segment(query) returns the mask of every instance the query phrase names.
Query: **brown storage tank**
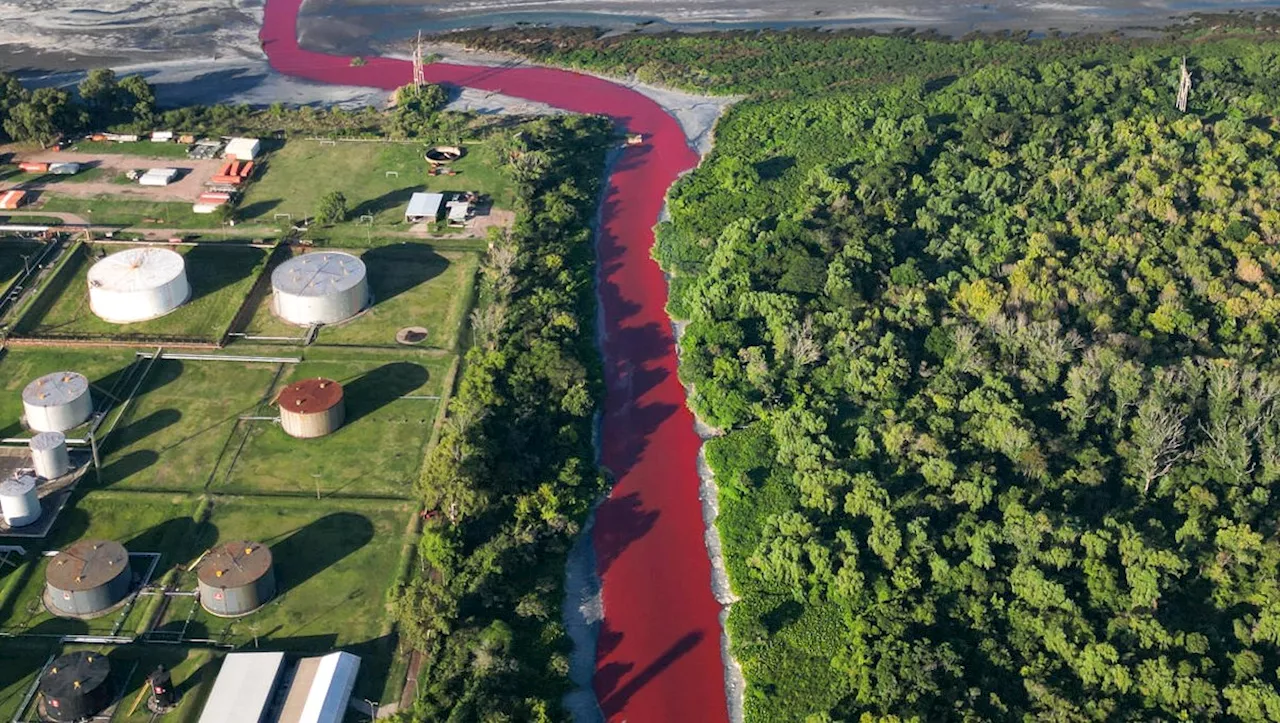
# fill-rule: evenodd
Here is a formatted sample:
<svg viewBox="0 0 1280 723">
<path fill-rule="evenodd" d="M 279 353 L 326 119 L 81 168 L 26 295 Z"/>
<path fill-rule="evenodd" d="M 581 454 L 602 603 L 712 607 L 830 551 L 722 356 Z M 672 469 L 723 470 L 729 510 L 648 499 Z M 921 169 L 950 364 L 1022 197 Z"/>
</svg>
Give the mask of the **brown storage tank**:
<svg viewBox="0 0 1280 723">
<path fill-rule="evenodd" d="M 276 589 L 272 555 L 269 549 L 260 543 L 247 541 L 233 541 L 219 545 L 209 552 L 200 563 L 197 572 L 200 604 L 210 613 L 223 617 L 233 617 L 248 614 L 267 602 L 275 595 Z"/>
<path fill-rule="evenodd" d="M 57 554 L 46 569 L 46 599 L 52 614 L 73 617 L 91 617 L 106 612 L 129 595 L 133 579 L 127 551 L 118 542 L 88 539 L 77 542 Z"/>
<path fill-rule="evenodd" d="M 345 414 L 344 393 L 342 387 L 338 382 L 323 378 L 313 378 L 299 381 L 284 388 L 277 397 L 283 430 L 291 436 L 298 438 L 312 438 L 327 435 L 337 430 L 343 423 Z"/>
</svg>

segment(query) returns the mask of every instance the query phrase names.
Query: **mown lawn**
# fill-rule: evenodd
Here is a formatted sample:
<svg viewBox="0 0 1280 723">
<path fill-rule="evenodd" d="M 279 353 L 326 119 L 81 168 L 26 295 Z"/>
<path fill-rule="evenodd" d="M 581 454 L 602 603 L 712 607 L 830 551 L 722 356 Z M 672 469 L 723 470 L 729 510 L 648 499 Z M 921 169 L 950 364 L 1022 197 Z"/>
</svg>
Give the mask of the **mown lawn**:
<svg viewBox="0 0 1280 723">
<path fill-rule="evenodd" d="M 279 368 L 276 364 L 161 359 L 155 363 L 127 415 L 106 441 L 102 484 L 113 489 L 175 490 L 201 492 L 214 474 L 225 448 L 239 416 L 254 413 L 263 397 L 268 393 Z"/>
<path fill-rule="evenodd" d="M 322 654 L 337 649 L 350 650 L 363 658 L 355 695 L 379 699 L 386 685 L 399 685 L 386 678 L 395 639 L 386 620 L 386 594 L 394 577 L 413 504 L 408 502 L 340 501 L 278 498 L 265 505 L 261 498 L 221 496 L 214 497 L 211 518 L 199 535 L 200 539 L 221 542 L 246 539 L 262 542 L 272 549 L 278 593 L 275 599 L 251 615 L 235 619 L 222 619 L 199 610 L 188 627 L 187 636 L 208 638 L 240 646 L 253 646 L 256 635 L 258 649 Z M 170 608 L 160 630 L 179 629 L 196 601 L 181 600 Z M 194 589 L 196 582 L 193 572 L 180 577 L 181 589 Z"/>
<path fill-rule="evenodd" d="M 40 556 L 40 550 L 59 550 L 77 540 L 89 538 L 121 542 L 130 553 L 158 552 L 162 555 L 153 575 L 154 580 L 176 565 L 188 563 L 199 546 L 193 517 L 198 501 L 193 495 L 146 495 L 142 493 L 119 493 L 98 490 L 86 495 L 81 493 L 62 511 L 50 536 L 41 542 L 17 541 L 29 550 L 22 567 L 9 574 L 17 576 L 5 583 L 17 585 L 13 592 L 6 595 L 0 611 L 0 630 L 11 633 L 68 634 L 105 634 L 114 631 L 122 616 L 126 616 L 119 630 L 132 635 L 141 621 L 142 603 L 93 620 L 84 621 L 57 618 L 47 612 L 42 602 L 46 568 L 50 558 Z M 150 565 L 150 558 L 131 555 L 131 564 L 136 575 L 144 574 Z"/>
<path fill-rule="evenodd" d="M 78 153 L 124 155 L 135 156 L 140 158 L 161 159 L 186 159 L 188 146 L 180 143 L 160 143 L 147 140 L 121 143 L 106 141 L 98 141 L 82 140 L 74 143 L 74 151 Z"/>
<path fill-rule="evenodd" d="M 322 328 L 315 342 L 321 344 L 397 347 L 395 333 L 405 326 L 421 326 L 428 329 L 428 337 L 418 346 L 450 350 L 456 348 L 464 314 L 471 298 L 478 262 L 475 252 L 437 251 L 427 244 L 401 243 L 363 251 L 351 250 L 365 261 L 374 302 L 372 307 L 353 320 Z M 262 298 L 244 332 L 252 336 L 301 337 L 306 330 L 281 320 L 270 310 L 270 295 Z"/>
<path fill-rule="evenodd" d="M 327 360 L 308 360 L 291 368 L 277 386 L 320 375 L 343 383 L 347 421 L 336 433 L 316 439 L 296 439 L 285 434 L 278 424 L 264 421 L 241 422 L 229 446 L 239 451 L 233 466 L 223 465 L 210 489 L 215 492 L 240 494 L 279 493 L 307 496 L 323 495 L 411 497 L 440 402 L 433 399 L 402 399 L 406 396 L 439 396 L 452 357 L 443 355 L 378 354 L 371 351 L 361 356 L 339 354 Z M 278 410 L 273 405 L 260 410 L 264 416 L 278 416 Z"/>
<path fill-rule="evenodd" d="M 41 204 L 33 209 L 44 212 L 76 214 L 94 225 L 153 228 L 217 228 L 218 222 L 209 215 L 193 213 L 191 203 L 120 198 L 116 196 L 102 194 L 91 197 L 79 197 L 62 195 L 52 192 L 43 195 Z"/>
<path fill-rule="evenodd" d="M 152 723 L 153 715 L 140 703 L 130 715 L 130 709 L 142 690 L 148 675 L 160 664 L 171 673 L 174 686 L 180 697 L 177 708 L 162 718 L 167 723 L 196 723 L 217 673 L 223 653 L 206 648 L 189 648 L 177 646 L 109 645 L 65 645 L 50 639 L 23 638 L 5 640 L 4 665 L 0 667 L 0 720 L 9 721 L 18 713 L 21 700 L 50 656 L 54 656 L 85 650 L 107 655 L 113 672 L 113 685 L 124 690 L 123 705 L 118 707 L 112 723 Z M 36 719 L 30 705 L 27 711 L 27 719 Z"/>
<path fill-rule="evenodd" d="M 275 213 L 289 213 L 295 223 L 314 215 L 320 198 L 330 191 L 340 191 L 346 196 L 352 226 L 365 214 L 373 216 L 375 226 L 398 225 L 405 228 L 403 213 L 412 192 L 473 191 L 490 196 L 499 208 L 510 208 L 514 201 L 514 188 L 499 167 L 496 154 L 485 143 L 465 146 L 466 154 L 451 166 L 459 172 L 454 176 L 427 176 L 429 165 L 422 156 L 430 144 L 406 143 L 338 142 L 331 146 L 317 141 L 291 140 L 267 158 L 264 174 L 249 189 L 240 207 L 241 218 L 249 221 L 272 222 Z M 387 176 L 388 170 L 399 175 Z"/>
<path fill-rule="evenodd" d="M 80 257 L 68 262 L 79 265 L 60 288 L 49 288 L 16 325 L 17 334 L 38 337 L 93 337 L 127 339 L 187 339 L 212 342 L 220 339 L 266 262 L 267 252 L 256 248 L 215 244 L 204 244 L 197 246 L 176 246 L 171 248 L 185 256 L 187 277 L 192 289 L 191 300 L 171 313 L 159 318 L 131 324 L 113 324 L 98 318 L 90 309 L 87 282 L 88 271 L 99 257 L 124 250 L 126 245 L 84 245 L 79 252 Z"/>
<path fill-rule="evenodd" d="M 45 374 L 57 371 L 73 371 L 81 373 L 89 379 L 96 409 L 101 410 L 116 406 L 112 397 L 123 398 L 131 387 L 130 371 L 135 359 L 135 352 L 125 349 L 102 349 L 88 350 L 9 347 L 0 352 L 0 434 L 7 437 L 25 435 L 20 421 L 23 413 L 20 391 L 31 381 Z M 67 434 L 73 438 L 78 433 L 74 430 Z"/>
</svg>

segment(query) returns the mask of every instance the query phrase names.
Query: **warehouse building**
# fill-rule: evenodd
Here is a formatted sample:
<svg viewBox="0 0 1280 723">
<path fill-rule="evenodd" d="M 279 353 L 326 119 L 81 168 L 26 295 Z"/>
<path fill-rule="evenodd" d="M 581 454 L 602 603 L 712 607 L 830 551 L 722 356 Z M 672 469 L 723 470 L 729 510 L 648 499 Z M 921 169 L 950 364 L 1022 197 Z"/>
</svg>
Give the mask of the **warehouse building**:
<svg viewBox="0 0 1280 723">
<path fill-rule="evenodd" d="M 259 139 L 237 137 L 229 140 L 226 145 L 224 152 L 224 158 L 233 159 L 241 161 L 251 161 L 256 159 L 261 153 L 261 144 Z"/>
<path fill-rule="evenodd" d="M 283 653 L 273 652 L 227 654 L 202 712 L 198 723 L 341 723 L 345 718 L 351 695 L 359 672 L 360 658 L 348 652 L 336 652 L 318 657 L 304 658 L 293 663 L 287 662 Z"/>
<path fill-rule="evenodd" d="M 273 695 L 284 668 L 284 654 L 280 652 L 254 652 L 250 653 L 233 653 L 226 655 L 199 719 L 199 723 L 264 723 L 268 721 Z"/>
</svg>

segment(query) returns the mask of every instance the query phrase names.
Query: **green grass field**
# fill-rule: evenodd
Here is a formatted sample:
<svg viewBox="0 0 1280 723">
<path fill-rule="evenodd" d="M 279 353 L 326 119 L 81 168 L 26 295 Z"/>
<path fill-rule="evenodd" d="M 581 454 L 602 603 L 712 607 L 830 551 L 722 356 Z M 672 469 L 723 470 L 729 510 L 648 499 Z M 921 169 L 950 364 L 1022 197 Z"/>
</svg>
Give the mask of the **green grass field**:
<svg viewBox="0 0 1280 723">
<path fill-rule="evenodd" d="M 0 435 L 8 437 L 24 434 L 20 421 L 23 413 L 21 398 L 21 391 L 29 382 L 47 373 L 66 370 L 79 372 L 89 379 L 96 409 L 105 409 L 113 394 L 123 396 L 126 392 L 128 371 L 134 363 L 135 355 L 132 350 L 118 349 L 85 350 L 41 348 L 10 348 L 0 351 Z"/>
<path fill-rule="evenodd" d="M 81 140 L 74 143 L 74 151 L 78 153 L 97 154 L 127 155 L 153 159 L 186 159 L 188 145 L 178 143 L 154 143 L 149 140 L 119 143 L 108 141 L 99 141 Z"/>
<path fill-rule="evenodd" d="M 0 237 L 0 290 L 5 289 L 23 269 L 24 257 L 34 260 L 42 247 L 41 243 L 13 238 Z"/>
<path fill-rule="evenodd" d="M 428 338 L 418 346 L 450 350 L 455 349 L 463 317 L 471 297 L 478 261 L 476 253 L 434 250 L 429 244 L 405 243 L 352 252 L 360 255 L 366 264 L 374 305 L 358 317 L 340 324 L 322 328 L 316 340 L 317 344 L 396 347 L 395 333 L 405 326 L 421 326 L 428 328 Z M 270 311 L 270 296 L 262 298 L 243 332 L 252 336 L 301 337 L 305 330 L 281 320 Z"/>
<path fill-rule="evenodd" d="M 196 497 L 184 495 L 148 495 L 96 491 L 87 495 L 79 493 L 59 516 L 50 536 L 36 546 L 29 541 L 23 541 L 29 552 L 22 567 L 9 574 L 18 576 L 5 584 L 19 585 L 0 609 L 0 631 L 33 634 L 106 634 L 115 630 L 123 617 L 122 631 L 131 632 L 141 623 L 142 604 L 89 621 L 56 618 L 47 612 L 41 600 L 48 558 L 40 557 L 38 550 L 58 550 L 79 539 L 92 538 L 121 542 L 130 553 L 157 552 L 163 553 L 152 577 L 157 578 L 175 565 L 187 563 L 200 544 L 192 517 L 198 504 Z M 130 556 L 135 575 L 145 572 L 150 563 L 149 558 Z"/>
<path fill-rule="evenodd" d="M 386 594 L 393 578 L 412 503 L 361 501 L 317 501 L 313 499 L 273 499 L 266 505 L 261 498 L 216 496 L 210 519 L 198 536 L 203 541 L 256 540 L 268 545 L 272 551 L 278 590 L 277 598 L 249 616 L 228 620 L 197 611 L 188 630 L 188 637 L 206 637 L 239 646 L 252 646 L 256 634 L 259 648 L 318 654 L 344 648 L 364 657 L 356 695 L 377 698 L 388 686 L 397 688 L 403 681 L 388 680 L 387 672 L 394 647 L 393 637 L 386 632 Z M 183 598 L 170 607 L 159 629 L 163 631 L 180 627 L 196 601 Z M 183 590 L 195 588 L 194 573 L 184 573 L 179 580 Z"/>
<path fill-rule="evenodd" d="M 212 476 L 239 416 L 255 413 L 260 401 L 269 392 L 279 365 L 259 363 L 183 361 L 163 359 L 155 363 L 125 418 L 106 441 L 101 484 L 114 490 L 139 489 L 201 492 Z"/>
<path fill-rule="evenodd" d="M 428 145 L 420 143 L 339 142 L 333 145 L 322 145 L 318 141 L 292 140 L 268 156 L 265 172 L 249 189 L 240 207 L 241 217 L 249 221 L 272 222 L 275 213 L 290 213 L 295 222 L 314 215 L 319 199 L 329 191 L 341 191 L 347 199 L 352 225 L 364 214 L 372 215 L 376 226 L 399 225 L 404 228 L 403 212 L 412 193 L 419 191 L 475 191 L 490 196 L 499 208 L 510 208 L 514 199 L 513 187 L 501 172 L 493 150 L 484 144 L 466 146 L 466 155 L 451 166 L 459 172 L 456 176 L 428 177 L 429 165 L 422 156 Z M 399 176 L 388 176 L 387 171 L 394 171 Z"/>
<path fill-rule="evenodd" d="M 20 712 L 18 706 L 49 657 L 84 650 L 107 654 L 118 690 L 123 690 L 124 705 L 116 710 L 112 723 L 152 723 L 153 715 L 140 703 L 130 716 L 130 709 L 145 684 L 148 674 L 161 664 L 170 671 L 175 689 L 180 697 L 177 708 L 162 718 L 167 723 L 196 723 L 217 672 L 222 653 L 208 648 L 189 648 L 178 646 L 104 645 L 64 645 L 56 640 L 26 638 L 6 640 L 3 645 L 4 665 L 0 665 L 0 720 L 9 721 Z M 29 705 L 26 717 L 35 719 Z"/>
<path fill-rule="evenodd" d="M 74 214 L 95 225 L 165 229 L 170 228 L 193 228 L 198 229 L 217 228 L 218 222 L 209 216 L 193 213 L 191 203 L 126 199 L 110 195 L 99 195 L 91 197 L 74 197 L 51 192 L 44 195 L 41 203 L 32 209 L 44 212 Z"/>
<path fill-rule="evenodd" d="M 280 386 L 317 375 L 343 382 L 347 421 L 339 431 L 321 438 L 300 440 L 290 437 L 276 424 L 269 422 L 242 422 L 230 445 L 240 451 L 233 465 L 223 465 L 211 491 L 238 494 L 264 493 L 311 495 L 375 496 L 410 497 L 440 403 L 433 399 L 401 399 L 405 396 L 439 396 L 442 391 L 442 383 L 452 357 L 422 354 L 417 357 L 370 355 L 362 359 L 309 360 L 293 367 L 280 381 Z M 273 406 L 261 411 L 272 416 L 279 414 Z"/>
<path fill-rule="evenodd" d="M 101 320 L 90 310 L 86 275 L 98 255 L 118 252 L 126 247 L 115 245 L 83 246 L 80 258 L 69 261 L 79 266 L 60 289 L 45 289 L 48 299 L 42 298 L 14 327 L 19 335 L 39 337 L 87 337 L 129 339 L 187 339 L 213 342 L 219 340 L 253 284 L 259 270 L 265 266 L 267 251 L 243 246 L 205 244 L 198 246 L 178 246 L 172 248 L 185 256 L 187 276 L 192 288 L 192 299 L 173 312 L 157 319 L 131 324 L 114 324 Z"/>
</svg>

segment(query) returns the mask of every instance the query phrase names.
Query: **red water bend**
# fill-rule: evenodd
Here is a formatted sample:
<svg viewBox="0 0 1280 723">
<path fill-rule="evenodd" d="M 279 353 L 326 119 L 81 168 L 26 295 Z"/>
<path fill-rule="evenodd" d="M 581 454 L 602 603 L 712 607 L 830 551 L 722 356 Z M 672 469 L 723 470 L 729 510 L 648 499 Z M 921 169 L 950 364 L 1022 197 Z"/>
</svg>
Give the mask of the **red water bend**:
<svg viewBox="0 0 1280 723">
<path fill-rule="evenodd" d="M 577 112 L 610 116 L 629 132 L 644 134 L 644 144 L 624 149 L 608 180 L 599 232 L 599 299 L 602 311 L 606 392 L 602 457 L 617 479 L 610 495 L 598 510 L 593 537 L 606 615 L 598 643 L 594 688 L 607 720 L 635 723 L 712 723 L 728 719 L 720 645 L 719 606 L 712 593 L 710 565 L 704 544 L 696 462 L 699 443 L 677 374 L 674 338 L 664 309 L 667 290 L 662 274 L 649 255 L 656 223 L 669 185 L 699 161 L 675 119 L 652 100 L 635 91 L 603 79 L 562 70 L 531 67 L 480 67 L 435 63 L 426 68 L 427 81 L 497 92 Z M 283 74 L 325 83 L 393 89 L 411 81 L 411 63 L 401 60 L 368 57 L 363 65 L 351 66 L 351 58 L 303 50 L 297 39 L 296 20 L 303 0 L 267 0 L 260 38 L 271 67 Z"/>
</svg>

